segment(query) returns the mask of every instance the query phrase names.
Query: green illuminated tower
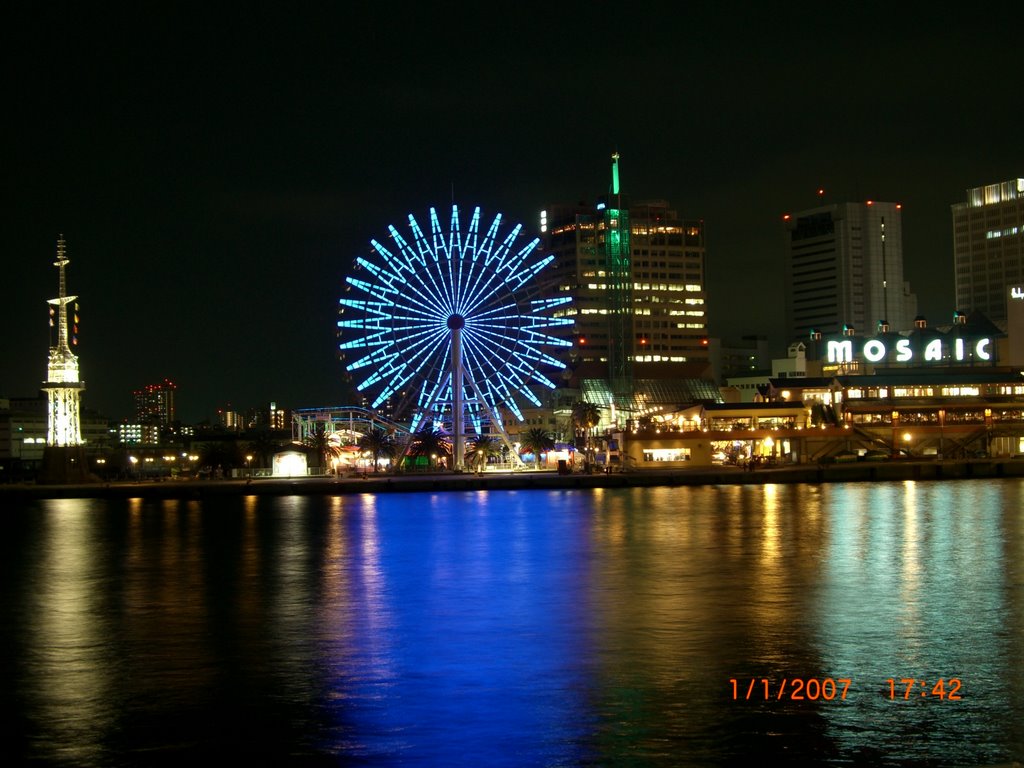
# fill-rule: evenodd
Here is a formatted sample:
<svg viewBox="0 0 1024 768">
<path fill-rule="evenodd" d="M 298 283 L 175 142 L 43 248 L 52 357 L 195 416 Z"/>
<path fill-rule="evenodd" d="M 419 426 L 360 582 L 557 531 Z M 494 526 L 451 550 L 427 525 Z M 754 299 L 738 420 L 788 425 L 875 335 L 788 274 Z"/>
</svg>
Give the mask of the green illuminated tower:
<svg viewBox="0 0 1024 768">
<path fill-rule="evenodd" d="M 612 155 L 612 176 L 608 199 L 603 212 L 603 243 L 608 321 L 608 348 L 609 384 L 615 399 L 621 404 L 631 399 L 633 387 L 632 300 L 632 273 L 630 261 L 630 232 L 628 203 L 624 202 L 620 189 L 618 164 L 619 156 L 617 152 Z"/>
<path fill-rule="evenodd" d="M 606 409 L 610 422 L 620 424 L 646 414 L 655 402 L 686 403 L 693 395 L 689 383 L 709 375 L 705 289 L 706 261 L 703 220 L 682 218 L 664 199 L 633 200 L 621 192 L 619 154 L 614 153 L 609 189 L 591 206 L 585 202 L 552 204 L 542 209 L 539 222 L 545 249 L 555 260 L 541 288 L 544 297 L 571 297 L 571 303 L 557 310 L 555 316 L 574 320 L 564 337 L 572 343 L 565 356 L 567 389 L 578 389 L 581 397 Z M 701 399 L 716 399 L 718 390 Z"/>
</svg>

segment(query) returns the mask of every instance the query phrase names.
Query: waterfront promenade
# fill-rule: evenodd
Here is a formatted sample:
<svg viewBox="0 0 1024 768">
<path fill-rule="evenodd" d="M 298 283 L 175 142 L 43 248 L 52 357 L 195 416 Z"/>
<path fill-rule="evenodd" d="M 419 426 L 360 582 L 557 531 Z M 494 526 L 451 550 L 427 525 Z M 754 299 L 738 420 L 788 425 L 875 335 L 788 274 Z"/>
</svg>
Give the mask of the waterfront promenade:
<svg viewBox="0 0 1024 768">
<path fill-rule="evenodd" d="M 817 483 L 912 480 L 929 481 L 1014 477 L 1024 477 L 1024 459 L 994 458 L 990 459 L 931 461 L 906 460 L 819 465 L 807 464 L 760 468 L 754 471 L 722 466 L 675 469 L 648 469 L 623 472 L 561 475 L 556 472 L 528 470 L 513 472 L 406 474 L 373 473 L 352 477 L 274 477 L 245 479 L 96 482 L 84 484 L 46 485 L 32 483 L 0 485 L 0 499 L 35 498 L 200 498 L 227 494 L 246 495 L 316 495 L 463 490 L 556 489 L 792 483 Z"/>
</svg>

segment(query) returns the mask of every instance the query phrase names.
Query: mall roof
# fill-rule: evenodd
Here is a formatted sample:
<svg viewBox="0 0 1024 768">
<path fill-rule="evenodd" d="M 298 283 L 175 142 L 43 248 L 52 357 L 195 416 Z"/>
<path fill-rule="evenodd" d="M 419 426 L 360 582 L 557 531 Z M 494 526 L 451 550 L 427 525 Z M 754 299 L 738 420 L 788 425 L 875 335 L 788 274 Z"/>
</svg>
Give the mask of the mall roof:
<svg viewBox="0 0 1024 768">
<path fill-rule="evenodd" d="M 581 396 L 584 401 L 603 407 L 611 407 L 614 401 L 615 407 L 641 411 L 652 406 L 670 406 L 674 408 L 700 403 L 718 403 L 723 401 L 718 385 L 714 381 L 706 379 L 685 379 L 635 379 L 632 384 L 632 397 L 615 397 L 606 379 L 582 379 L 581 384 Z"/>
</svg>

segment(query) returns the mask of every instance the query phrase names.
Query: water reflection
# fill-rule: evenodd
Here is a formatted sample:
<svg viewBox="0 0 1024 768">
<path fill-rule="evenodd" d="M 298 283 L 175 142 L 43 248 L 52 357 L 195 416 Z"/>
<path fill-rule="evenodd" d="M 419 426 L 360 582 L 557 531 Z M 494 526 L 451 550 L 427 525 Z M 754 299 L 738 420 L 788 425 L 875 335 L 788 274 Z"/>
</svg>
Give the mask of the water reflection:
<svg viewBox="0 0 1024 768">
<path fill-rule="evenodd" d="M 12 512 L 2 552 L 7 564 L 4 705 L 25 726 L 14 755 L 84 765 L 138 764 L 156 755 L 178 760 L 208 757 L 287 762 L 316 757 L 376 765 L 724 765 L 751 758 L 826 765 L 975 765 L 1021 759 L 1024 669 L 1024 539 L 1019 482 L 956 482 L 443 493 L 164 501 L 72 501 L 37 503 Z M 887 678 L 962 679 L 963 701 L 890 699 Z M 799 701 L 777 694 L 781 680 L 850 679 L 846 699 Z"/>
<path fill-rule="evenodd" d="M 45 751 L 53 750 L 52 757 L 72 761 L 93 762 L 102 755 L 103 735 L 111 729 L 115 712 L 107 703 L 117 695 L 107 670 L 118 665 L 116 655 L 107 643 L 110 630 L 102 605 L 107 593 L 102 567 L 104 542 L 97 534 L 92 502 L 76 500 L 53 500 L 45 503 L 46 520 L 38 563 L 28 578 L 30 609 L 26 619 L 27 644 L 26 673 L 30 679 L 46 682 L 36 688 L 28 718 L 47 723 L 54 735 L 51 748 L 49 740 L 40 740 L 38 747 Z"/>
</svg>

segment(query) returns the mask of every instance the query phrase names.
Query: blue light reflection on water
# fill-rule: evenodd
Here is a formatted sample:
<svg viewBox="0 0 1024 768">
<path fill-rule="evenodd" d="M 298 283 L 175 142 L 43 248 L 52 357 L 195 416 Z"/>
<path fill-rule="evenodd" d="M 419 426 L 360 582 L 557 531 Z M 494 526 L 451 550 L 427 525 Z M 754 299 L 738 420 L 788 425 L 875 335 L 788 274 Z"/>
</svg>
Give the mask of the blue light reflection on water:
<svg viewBox="0 0 1024 768">
<path fill-rule="evenodd" d="M 3 709 L 19 713 L 6 753 L 80 765 L 140 764 L 153 758 L 230 757 L 322 764 L 413 765 L 724 765 L 753 756 L 824 765 L 981 765 L 1022 759 L 1024 708 L 1024 531 L 1020 482 L 959 482 L 444 493 L 165 501 L 48 501 L 9 511 L 3 550 Z M 846 677 L 853 680 L 847 701 L 732 700 L 730 681 Z M 887 677 L 961 677 L 964 701 L 888 700 Z"/>
<path fill-rule="evenodd" d="M 363 497 L 357 519 L 348 520 L 344 511 L 336 512 L 331 525 L 356 525 L 342 538 L 356 546 L 348 563 L 339 566 L 349 573 L 348 597 L 318 621 L 317 633 L 323 645 L 316 656 L 332 660 L 327 695 L 346 730 L 346 751 L 375 761 L 400 758 L 443 764 L 451 759 L 454 746 L 465 765 L 571 764 L 575 760 L 576 722 L 586 708 L 573 692 L 582 692 L 583 676 L 574 661 L 586 658 L 586 604 L 575 599 L 586 592 L 589 547 L 581 531 L 578 509 L 559 510 L 557 493 L 541 499 L 532 494 L 510 495 L 499 510 L 491 509 L 486 492 L 462 494 Z M 541 530 L 535 524 L 538 501 L 552 514 Z M 338 573 L 323 573 L 329 585 Z"/>
</svg>

